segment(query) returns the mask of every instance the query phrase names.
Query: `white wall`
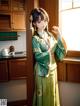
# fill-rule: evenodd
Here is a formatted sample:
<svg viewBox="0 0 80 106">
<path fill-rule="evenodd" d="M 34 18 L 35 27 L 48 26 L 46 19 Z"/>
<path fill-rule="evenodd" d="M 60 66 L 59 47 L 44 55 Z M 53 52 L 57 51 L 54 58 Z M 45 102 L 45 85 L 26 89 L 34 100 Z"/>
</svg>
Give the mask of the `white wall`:
<svg viewBox="0 0 80 106">
<path fill-rule="evenodd" d="M 9 48 L 9 46 L 13 45 L 15 47 L 15 51 L 26 51 L 26 32 L 19 32 L 16 34 L 20 35 L 18 38 L 18 40 L 4 41 L 0 41 L 0 52 L 1 50 L 1 49 L 5 48 Z"/>
<path fill-rule="evenodd" d="M 80 83 L 71 83 L 63 82 L 59 82 L 60 94 L 61 106 L 80 106 Z"/>
</svg>

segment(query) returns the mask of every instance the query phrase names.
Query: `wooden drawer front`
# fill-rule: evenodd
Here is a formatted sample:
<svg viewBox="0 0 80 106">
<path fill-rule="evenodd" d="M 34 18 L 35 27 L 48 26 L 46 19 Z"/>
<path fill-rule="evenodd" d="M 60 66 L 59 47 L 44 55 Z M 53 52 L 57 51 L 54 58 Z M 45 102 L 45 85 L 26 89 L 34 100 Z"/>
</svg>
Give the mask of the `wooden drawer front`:
<svg viewBox="0 0 80 106">
<path fill-rule="evenodd" d="M 72 82 L 80 82 L 80 64 L 67 64 L 67 81 Z"/>
<path fill-rule="evenodd" d="M 8 72 L 7 61 L 0 61 L 0 82 L 7 81 L 8 81 Z"/>
<path fill-rule="evenodd" d="M 22 79 L 27 77 L 27 63 L 26 59 L 12 59 L 14 60 L 9 60 L 9 78 L 13 80 L 14 79 Z"/>
</svg>

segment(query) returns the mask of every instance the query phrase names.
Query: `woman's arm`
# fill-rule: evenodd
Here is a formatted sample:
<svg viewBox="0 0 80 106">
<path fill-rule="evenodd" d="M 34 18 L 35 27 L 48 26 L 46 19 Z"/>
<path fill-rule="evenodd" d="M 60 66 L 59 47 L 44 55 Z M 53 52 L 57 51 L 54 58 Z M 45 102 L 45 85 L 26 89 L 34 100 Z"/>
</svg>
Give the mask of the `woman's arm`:
<svg viewBox="0 0 80 106">
<path fill-rule="evenodd" d="M 66 43 L 62 36 L 61 35 L 59 28 L 57 26 L 53 26 L 53 31 L 52 29 L 53 32 L 56 36 L 57 43 L 55 51 L 56 58 L 59 60 L 62 60 L 65 56 L 67 52 L 67 48 Z"/>
<path fill-rule="evenodd" d="M 39 41 L 34 37 L 32 38 L 32 42 L 33 54 L 34 52 L 36 62 L 37 62 L 42 65 L 46 68 L 48 68 L 48 64 L 50 60 L 49 52 L 48 51 L 42 52 L 40 46 Z"/>
<path fill-rule="evenodd" d="M 52 28 L 52 32 L 53 32 L 57 41 L 60 39 L 63 44 L 63 45 L 67 52 L 67 46 L 65 41 L 61 34 L 60 30 L 57 26 L 53 26 Z"/>
</svg>

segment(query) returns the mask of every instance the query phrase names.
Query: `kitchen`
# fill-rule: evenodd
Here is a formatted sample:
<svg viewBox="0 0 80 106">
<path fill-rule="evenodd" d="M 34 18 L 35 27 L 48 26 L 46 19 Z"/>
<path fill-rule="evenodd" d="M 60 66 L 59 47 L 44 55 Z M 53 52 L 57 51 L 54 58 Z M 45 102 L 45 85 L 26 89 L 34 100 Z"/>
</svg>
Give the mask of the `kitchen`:
<svg viewBox="0 0 80 106">
<path fill-rule="evenodd" d="M 1 0 L 4 1 L 9 1 L 9 5 L 10 3 L 15 1 L 16 2 L 11 4 L 16 8 L 12 8 L 10 13 L 10 9 L 6 14 L 7 14 L 6 20 L 7 19 L 6 21 L 5 18 L 0 18 L 1 19 L 3 19 L 0 22 L 1 24 L 3 21 L 2 27 L 0 23 L 0 28 L 3 28 L 3 29 L 0 30 L 4 32 L 4 28 L 5 28 L 5 31 L 9 32 L 17 31 L 17 40 L 4 41 L 0 41 L 0 50 L 4 49 L 2 48 L 7 48 L 7 50 L 10 46 L 14 46 L 16 54 L 17 53 L 23 53 L 17 55 L 21 57 L 17 57 L 16 56 L 9 57 L 12 59 L 6 61 L 5 63 L 3 62 L 2 64 L 8 64 L 9 71 L 11 68 L 11 72 L 10 70 L 9 75 L 8 77 L 7 75 L 8 81 L 7 83 L 4 82 L 3 84 L 1 81 L 0 86 L 0 98 L 5 99 L 9 98 L 8 99 L 9 104 L 7 105 L 14 106 L 18 106 L 22 105 L 20 104 L 25 105 L 27 102 L 28 106 L 31 106 L 33 93 L 33 88 L 34 84 L 33 79 L 33 70 L 32 57 L 31 38 L 31 32 L 29 29 L 29 22 L 27 21 L 29 17 L 29 14 L 32 8 L 39 6 L 42 7 L 47 10 L 51 17 L 50 16 L 50 21 L 49 28 L 52 28 L 53 24 L 58 25 L 58 0 L 50 0 L 52 1 L 46 0 L 48 1 L 44 0 L 45 1 L 41 0 L 20 0 Z M 80 104 L 79 100 L 80 96 L 80 93 L 78 92 L 80 88 L 80 85 L 77 83 L 71 83 L 70 78 L 66 78 L 66 72 L 68 72 L 64 70 L 65 68 L 59 73 L 59 81 L 61 98 L 62 106 L 69 106 L 69 101 L 69 99 L 71 103 L 73 102 L 75 106 L 79 106 Z M 26 72 L 24 71 L 25 75 L 24 73 L 23 76 L 18 72 L 14 72 L 15 69 L 13 69 L 15 64 L 14 65 L 15 61 L 21 66 L 21 64 L 26 65 L 25 68 Z M 65 67 L 65 63 L 66 63 L 66 67 L 70 61 L 69 60 L 67 61 L 65 60 L 64 64 L 60 63 L 60 67 L 62 68 Z M 2 14 L 0 13 L 3 17 L 3 13 L 5 13 L 5 9 L 4 11 L 1 10 L 4 9 L 4 5 L 2 9 L 1 6 L 0 4 L 0 11 L 2 11 Z M 20 6 L 20 14 L 16 12 L 14 12 L 19 10 L 18 6 Z M 26 24 L 23 23 L 25 22 L 20 21 L 20 19 L 21 19 L 25 20 L 26 18 Z M 22 12 L 24 11 L 23 6 L 24 3 L 25 5 L 25 11 L 27 12 Z M 6 7 L 6 11 L 12 7 Z M 79 63 L 75 62 L 79 65 L 74 67 L 78 67 L 77 66 L 80 68 Z M 75 82 L 74 77 L 72 77 L 72 81 Z M 78 78 L 76 82 L 80 81 L 80 79 Z M 19 71 L 20 69 L 18 66 L 17 71 Z M 24 18 L 24 13 L 26 17 L 25 19 Z M 11 20 L 13 20 L 11 24 L 10 25 Z M 5 21 L 8 24 L 4 24 Z M 17 61 L 17 59 L 20 59 L 20 61 Z M 80 74 L 77 73 L 79 77 Z M 20 1 L 20 4 L 17 2 Z M 20 17 L 19 18 L 19 21 L 17 18 Z M 73 64 L 72 62 L 72 66 L 73 68 Z M 3 65 L 0 65 L 0 66 L 1 67 Z M 21 18 L 20 18 L 21 16 L 23 17 Z M 17 20 L 15 22 L 16 18 Z M 16 25 L 16 22 L 18 23 Z M 72 70 L 74 69 L 72 68 L 71 68 Z M 68 95 L 72 94 L 71 95 L 71 96 Z M 70 105 L 71 106 L 73 106 L 74 105 Z M 23 2 L 25 1 L 26 3 Z M 15 23 L 14 25 L 12 24 Z M 19 28 L 16 27 L 18 26 Z M 21 4 L 22 2 L 22 6 Z M 14 20 L 13 19 L 14 16 Z M 30 36 L 28 36 L 29 34 Z M 22 71 L 22 69 L 20 70 Z M 78 72 L 78 70 L 76 71 Z M 17 74 L 15 73 L 19 73 Z M 19 74 L 19 76 L 17 75 Z M 0 77 L 1 79 L 1 75 Z M 77 94 L 76 92 L 77 90 Z M 75 102 L 74 100 L 75 98 Z M 15 4 L 17 5 L 14 5 Z M 7 25 L 9 26 L 6 26 Z"/>
<path fill-rule="evenodd" d="M 22 104 L 22 105 L 26 104 L 27 98 L 27 83 L 26 85 L 27 79 L 27 48 L 26 50 L 27 46 L 26 39 L 27 41 L 26 32 L 26 17 L 25 0 L 18 0 L 20 1 L 14 0 L 1 0 L 0 3 L 0 99 L 7 99 L 8 105 L 13 105 L 15 106 L 17 103 L 17 105 Z"/>
</svg>

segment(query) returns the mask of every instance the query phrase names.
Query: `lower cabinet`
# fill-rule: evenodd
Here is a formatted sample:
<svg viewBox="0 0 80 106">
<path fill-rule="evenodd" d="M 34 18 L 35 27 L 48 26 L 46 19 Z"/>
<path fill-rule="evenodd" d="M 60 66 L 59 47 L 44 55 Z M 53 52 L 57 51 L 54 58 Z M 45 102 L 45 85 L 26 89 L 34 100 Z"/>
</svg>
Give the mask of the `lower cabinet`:
<svg viewBox="0 0 80 106">
<path fill-rule="evenodd" d="M 77 61 L 75 61 L 74 59 L 72 60 L 66 60 L 68 61 L 63 60 L 62 62 L 58 62 L 58 80 L 61 81 L 71 82 L 80 83 L 80 61 L 75 60 Z"/>
<path fill-rule="evenodd" d="M 0 61 L 0 82 L 8 81 L 8 67 L 6 59 L 5 61 Z"/>
<path fill-rule="evenodd" d="M 10 80 L 21 79 L 27 78 L 27 59 L 26 58 L 22 58 L 20 59 L 12 59 L 4 60 L 0 61 L 0 82 L 6 81 Z"/>
<path fill-rule="evenodd" d="M 22 59 L 13 59 L 8 61 L 9 67 L 9 79 L 11 80 L 18 79 L 22 79 L 27 77 L 27 63 L 26 58 Z"/>
<path fill-rule="evenodd" d="M 58 80 L 61 81 L 66 81 L 66 64 L 65 64 L 62 62 L 58 62 L 58 66 L 57 64 L 58 68 L 57 66 L 58 70 L 57 68 L 58 76 Z"/>
<path fill-rule="evenodd" d="M 23 105 L 27 106 L 27 89 L 26 87 L 28 86 L 27 83 L 27 58 L 23 57 L 25 58 L 20 57 L 22 58 L 13 58 L 0 60 L 0 84 L 2 84 L 2 86 L 4 89 L 4 91 L 3 90 L 1 91 L 3 96 L 3 97 L 7 98 L 8 97 L 13 99 L 15 100 L 9 101 L 8 102 L 8 106 L 25 106 Z M 18 88 L 16 85 L 16 83 L 17 82 L 17 84 L 21 84 L 22 88 L 18 89 L 20 90 L 20 89 L 25 90 L 21 92 L 21 95 L 20 92 L 18 96 L 17 94 L 19 93 L 16 94 L 16 92 Z M 13 90 L 13 89 L 13 87 L 15 88 L 17 89 L 14 89 L 14 91 L 11 91 L 13 96 L 9 96 L 9 94 L 5 97 L 5 94 L 3 93 L 5 91 L 5 93 L 10 91 L 7 90 Z M 8 82 L 7 83 L 7 85 L 5 85 L 6 83 L 4 83 L 5 87 L 7 88 L 4 88 L 4 87 L 2 83 L 4 82 Z M 13 83 L 12 84 L 14 85 L 11 85 L 11 80 L 12 82 L 15 82 L 15 84 Z M 21 82 L 23 81 L 21 80 L 25 81 L 25 83 L 20 83 Z M 21 98 L 18 100 L 16 100 L 16 98 Z M 18 83 L 18 80 L 20 82 Z M 24 95 L 25 92 L 26 94 Z M 26 95 L 26 99 L 25 96 L 25 95 Z M 13 81 L 14 79 L 15 81 Z M 12 87 L 11 89 L 10 87 L 11 87 Z M 15 95 L 14 93 L 15 92 Z M 23 95 L 22 93 L 23 92 Z M 22 98 L 24 99 L 21 99 Z"/>
<path fill-rule="evenodd" d="M 67 81 L 72 82 L 79 82 L 80 84 L 80 64 L 71 64 L 73 63 L 69 64 L 68 62 L 67 67 Z"/>
</svg>

